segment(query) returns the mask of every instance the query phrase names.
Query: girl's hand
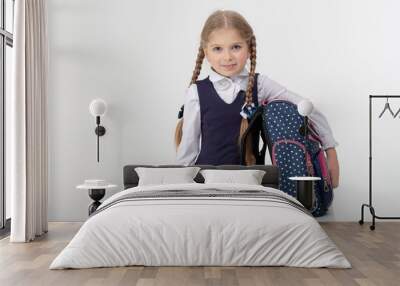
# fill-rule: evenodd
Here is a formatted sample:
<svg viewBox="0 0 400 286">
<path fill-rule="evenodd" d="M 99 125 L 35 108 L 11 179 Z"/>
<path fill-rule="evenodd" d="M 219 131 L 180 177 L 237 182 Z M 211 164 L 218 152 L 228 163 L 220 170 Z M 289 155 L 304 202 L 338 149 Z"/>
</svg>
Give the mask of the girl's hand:
<svg viewBox="0 0 400 286">
<path fill-rule="evenodd" d="M 326 150 L 325 151 L 327 155 L 327 160 L 328 168 L 332 182 L 332 184 L 333 188 L 334 188 L 338 187 L 339 183 L 339 165 L 337 155 L 335 148 L 330 148 Z"/>
</svg>

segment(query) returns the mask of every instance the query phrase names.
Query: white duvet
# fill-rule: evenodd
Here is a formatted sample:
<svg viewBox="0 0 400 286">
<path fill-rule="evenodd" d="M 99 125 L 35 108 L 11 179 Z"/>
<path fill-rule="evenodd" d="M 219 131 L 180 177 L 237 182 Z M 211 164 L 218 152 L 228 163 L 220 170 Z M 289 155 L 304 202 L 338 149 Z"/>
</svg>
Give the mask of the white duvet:
<svg viewBox="0 0 400 286">
<path fill-rule="evenodd" d="M 189 198 L 153 199 L 121 202 L 106 208 L 86 221 L 72 240 L 50 265 L 50 269 L 105 267 L 134 265 L 157 266 L 245 266 L 281 266 L 351 268 L 350 264 L 314 218 L 290 205 L 265 200 L 227 197 L 228 198 Z M 264 190 L 285 196 L 296 202 L 293 198 L 278 190 L 261 186 L 230 184 L 179 184 L 132 188 L 116 194 L 108 199 L 101 205 L 100 209 L 116 199 L 131 192 L 174 190 L 202 190 L 206 188 L 215 188 L 227 190 Z"/>
</svg>

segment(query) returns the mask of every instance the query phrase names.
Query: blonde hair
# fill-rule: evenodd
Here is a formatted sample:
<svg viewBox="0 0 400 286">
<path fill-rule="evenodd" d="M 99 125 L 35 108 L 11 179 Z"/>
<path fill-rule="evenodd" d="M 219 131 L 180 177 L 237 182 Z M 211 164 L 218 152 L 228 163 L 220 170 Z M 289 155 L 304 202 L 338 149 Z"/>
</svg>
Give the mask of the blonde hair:
<svg viewBox="0 0 400 286">
<path fill-rule="evenodd" d="M 201 35 L 200 47 L 199 47 L 195 66 L 190 84 L 195 84 L 200 73 L 202 65 L 205 55 L 204 50 L 208 41 L 210 34 L 215 30 L 223 28 L 230 28 L 235 29 L 246 42 L 248 46 L 250 54 L 250 68 L 247 88 L 245 96 L 245 103 L 249 105 L 252 103 L 252 95 L 255 78 L 256 56 L 256 39 L 251 27 L 242 15 L 234 11 L 222 10 L 218 10 L 210 15 L 206 21 L 202 30 Z M 246 141 L 245 152 L 246 154 L 245 159 L 246 165 L 253 165 L 256 161 L 252 151 L 251 136 L 250 133 Z M 175 140 L 176 148 L 178 148 L 182 138 L 182 134 L 183 118 L 178 121 L 178 122 L 175 132 Z M 241 140 L 248 127 L 248 120 L 243 118 L 242 119 L 240 129 L 238 144 L 240 145 Z"/>
</svg>

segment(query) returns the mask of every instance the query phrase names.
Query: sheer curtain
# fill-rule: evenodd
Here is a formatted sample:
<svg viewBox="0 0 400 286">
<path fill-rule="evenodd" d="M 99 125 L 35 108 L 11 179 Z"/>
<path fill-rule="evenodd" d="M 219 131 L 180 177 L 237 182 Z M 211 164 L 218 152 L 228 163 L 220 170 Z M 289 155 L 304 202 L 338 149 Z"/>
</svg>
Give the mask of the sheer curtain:
<svg viewBox="0 0 400 286">
<path fill-rule="evenodd" d="M 47 172 L 47 87 L 48 69 L 47 26 L 47 17 L 46 0 L 15 0 L 14 37 L 14 55 L 13 88 L 11 102 L 10 119 L 10 160 L 9 164 L 10 170 L 11 204 L 11 242 L 27 242 L 32 240 L 46 232 L 48 228 L 47 215 L 47 191 L 48 187 Z"/>
</svg>

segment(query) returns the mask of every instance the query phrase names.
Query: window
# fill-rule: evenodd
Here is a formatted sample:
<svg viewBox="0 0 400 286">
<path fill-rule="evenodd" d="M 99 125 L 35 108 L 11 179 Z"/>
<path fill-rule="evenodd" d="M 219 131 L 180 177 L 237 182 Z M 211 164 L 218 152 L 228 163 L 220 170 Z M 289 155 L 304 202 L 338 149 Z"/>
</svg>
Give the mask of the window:
<svg viewBox="0 0 400 286">
<path fill-rule="evenodd" d="M 12 56 L 13 38 L 14 7 L 14 0 L 0 0 L 0 64 L 1 62 L 0 71 L 0 150 L 0 229 L 0 237 L 5 231 L 9 231 L 10 213 L 10 194 L 6 193 L 5 182 L 5 124 L 5 115 L 6 97 L 11 91 L 11 68 L 13 64 Z"/>
</svg>

